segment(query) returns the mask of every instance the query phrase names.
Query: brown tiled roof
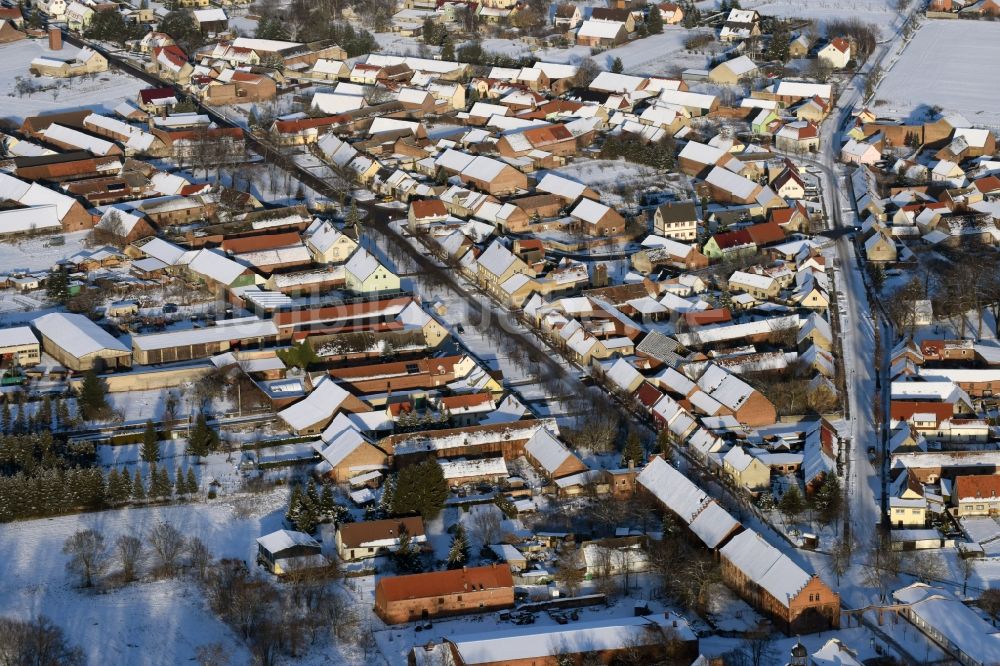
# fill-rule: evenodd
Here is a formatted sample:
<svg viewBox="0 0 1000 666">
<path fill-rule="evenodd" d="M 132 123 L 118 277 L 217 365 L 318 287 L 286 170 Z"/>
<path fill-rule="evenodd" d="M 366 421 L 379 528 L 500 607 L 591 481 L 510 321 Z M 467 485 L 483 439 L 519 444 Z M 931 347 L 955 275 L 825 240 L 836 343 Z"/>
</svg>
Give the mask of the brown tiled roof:
<svg viewBox="0 0 1000 666">
<path fill-rule="evenodd" d="M 231 238 L 223 240 L 222 249 L 235 254 L 288 247 L 301 244 L 301 236 L 297 231 L 272 234 L 263 234 Z"/>
<path fill-rule="evenodd" d="M 275 130 L 280 133 L 295 133 L 303 130 L 334 125 L 350 120 L 350 116 L 340 114 L 339 115 L 289 120 L 281 120 L 275 121 L 274 126 Z"/>
<path fill-rule="evenodd" d="M 422 219 L 430 217 L 444 216 L 448 214 L 444 202 L 439 199 L 429 199 L 427 200 L 416 200 L 411 203 L 411 208 L 416 219 Z"/>
<path fill-rule="evenodd" d="M 845 53 L 850 49 L 850 43 L 845 39 L 841 38 L 837 38 L 832 40 L 830 44 L 832 46 L 840 52 Z"/>
<path fill-rule="evenodd" d="M 755 244 L 759 246 L 780 242 L 785 240 L 785 231 L 774 221 L 753 225 L 747 228 L 746 231 Z"/>
<path fill-rule="evenodd" d="M 506 565 L 487 566 L 441 571 L 383 578 L 378 583 L 387 601 L 399 601 L 409 599 L 420 599 L 461 593 L 466 591 L 509 588 L 514 587 L 510 568 Z"/>
<path fill-rule="evenodd" d="M 368 543 L 379 540 L 396 538 L 404 531 L 412 537 L 425 535 L 423 520 L 420 516 L 348 523 L 341 524 L 338 529 L 342 544 L 349 548 L 357 547 L 364 543 Z"/>
<path fill-rule="evenodd" d="M 489 392 L 485 393 L 471 393 L 444 397 L 440 399 L 440 405 L 448 409 L 457 409 L 474 406 L 486 403 L 493 399 Z"/>
<path fill-rule="evenodd" d="M 754 240 L 746 229 L 720 233 L 714 236 L 715 242 L 720 249 L 725 249 L 754 243 Z"/>
<path fill-rule="evenodd" d="M 574 139 L 572 134 L 564 125 L 558 124 L 524 130 L 523 135 L 534 147 L 539 147 Z"/>
<path fill-rule="evenodd" d="M 996 498 L 1000 497 L 1000 476 L 996 475 L 972 475 L 968 476 L 957 476 L 955 480 L 955 495 L 959 500 L 969 498 Z"/>
<path fill-rule="evenodd" d="M 415 374 L 409 372 L 409 367 L 416 366 L 416 373 L 433 373 L 444 374 L 452 371 L 456 362 L 463 357 L 459 355 L 455 355 L 436 358 L 373 364 L 328 369 L 329 375 L 340 380 L 348 382 L 395 375 Z"/>
</svg>

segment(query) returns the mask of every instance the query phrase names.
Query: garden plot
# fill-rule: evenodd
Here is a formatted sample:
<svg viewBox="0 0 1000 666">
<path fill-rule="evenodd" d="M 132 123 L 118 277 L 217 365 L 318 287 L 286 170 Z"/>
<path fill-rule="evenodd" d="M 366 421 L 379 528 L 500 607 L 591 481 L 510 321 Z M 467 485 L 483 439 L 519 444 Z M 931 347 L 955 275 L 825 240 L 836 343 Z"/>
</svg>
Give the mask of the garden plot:
<svg viewBox="0 0 1000 666">
<path fill-rule="evenodd" d="M 118 72 L 110 71 L 95 75 L 62 79 L 47 77 L 35 77 L 29 73 L 28 69 L 32 59 L 43 56 L 61 58 L 72 58 L 79 49 L 68 44 L 59 52 L 49 51 L 46 42 L 37 40 L 24 40 L 0 46 L 0 117 L 10 118 L 19 123 L 27 117 L 49 112 L 68 111 L 89 108 L 102 113 L 110 113 L 121 101 L 134 99 L 140 89 L 147 87 L 141 80 Z M 48 90 L 20 96 L 16 89 L 18 76 Z"/>
<path fill-rule="evenodd" d="M 873 110 L 881 116 L 922 120 L 931 108 L 937 106 L 945 112 L 961 113 L 972 125 L 1000 129 L 1000 69 L 996 65 L 1000 35 L 1000 23 L 983 21 L 926 21 L 879 86 Z M 951 59 L 941 56 L 947 53 L 962 53 L 962 64 L 958 65 Z"/>
</svg>

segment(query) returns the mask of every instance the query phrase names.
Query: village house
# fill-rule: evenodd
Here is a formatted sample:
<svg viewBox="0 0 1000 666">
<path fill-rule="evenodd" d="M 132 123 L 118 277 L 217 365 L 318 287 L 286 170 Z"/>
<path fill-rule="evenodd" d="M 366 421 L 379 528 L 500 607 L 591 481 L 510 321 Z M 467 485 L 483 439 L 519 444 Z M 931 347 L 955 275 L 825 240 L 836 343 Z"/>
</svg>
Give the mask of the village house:
<svg viewBox="0 0 1000 666">
<path fill-rule="evenodd" d="M 696 205 L 693 201 L 672 202 L 658 206 L 654 211 L 652 221 L 653 233 L 679 241 L 693 241 L 697 239 L 699 218 Z"/>
<path fill-rule="evenodd" d="M 752 530 L 746 530 L 729 541 L 720 551 L 723 581 L 754 607 L 768 615 L 785 633 L 809 633 L 840 627 L 840 597 L 815 574 L 810 575 Z"/>
<path fill-rule="evenodd" d="M 817 51 L 817 58 L 822 62 L 835 69 L 841 69 L 846 68 L 851 60 L 851 44 L 847 39 L 841 38 L 835 38 L 826 45 Z"/>
<path fill-rule="evenodd" d="M 1000 513 L 1000 475 L 961 475 L 955 477 L 952 499 L 957 509 L 957 515 L 961 517 L 994 515 Z"/>
<path fill-rule="evenodd" d="M 399 624 L 473 612 L 484 613 L 514 607 L 514 587 L 512 575 L 508 565 L 495 565 L 380 578 L 376 585 L 374 612 L 388 624 Z"/>
<path fill-rule="evenodd" d="M 29 68 L 30 72 L 39 76 L 49 76 L 57 78 L 65 78 L 100 73 L 108 70 L 108 61 L 104 56 L 88 47 L 83 47 L 74 57 L 62 59 L 51 56 L 41 56 L 32 60 Z"/>
<path fill-rule="evenodd" d="M 612 48 L 627 42 L 628 31 L 624 23 L 615 21 L 586 20 L 581 23 L 576 36 L 577 45 L 595 48 Z"/>
<path fill-rule="evenodd" d="M 558 30 L 569 31 L 574 30 L 583 20 L 581 10 L 576 4 L 570 3 L 562 3 L 557 6 L 553 18 L 554 25 Z"/>
<path fill-rule="evenodd" d="M 770 467 L 748 453 L 741 446 L 733 446 L 723 457 L 723 469 L 737 485 L 752 491 L 767 489 L 770 483 Z"/>
<path fill-rule="evenodd" d="M 422 518 L 418 516 L 346 523 L 340 524 L 336 532 L 336 547 L 338 555 L 342 561 L 346 562 L 375 557 L 391 553 L 398 549 L 402 535 L 407 535 L 411 544 L 417 548 L 424 547 L 427 542 Z"/>
</svg>

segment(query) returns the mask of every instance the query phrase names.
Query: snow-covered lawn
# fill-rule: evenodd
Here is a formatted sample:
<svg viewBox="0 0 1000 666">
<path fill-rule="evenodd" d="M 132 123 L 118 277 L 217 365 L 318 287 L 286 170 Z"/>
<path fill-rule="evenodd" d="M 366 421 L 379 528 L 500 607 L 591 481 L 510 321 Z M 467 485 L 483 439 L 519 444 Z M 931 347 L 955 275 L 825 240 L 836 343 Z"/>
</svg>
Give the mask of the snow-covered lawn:
<svg viewBox="0 0 1000 666">
<path fill-rule="evenodd" d="M 240 503 L 220 501 L 203 504 L 125 509 L 0 525 L 0 555 L 4 562 L 4 574 L 0 580 L 0 614 L 27 617 L 43 613 L 63 628 L 72 642 L 83 647 L 90 664 L 178 664 L 192 661 L 198 646 L 216 642 L 222 643 L 232 663 L 249 663 L 249 656 L 238 639 L 208 611 L 194 585 L 181 580 L 142 582 L 103 595 L 80 592 L 65 570 L 66 556 L 61 552 L 64 539 L 79 529 L 100 529 L 110 543 L 123 534 L 142 535 L 160 521 L 169 522 L 186 535 L 198 536 L 208 546 L 214 557 L 242 558 L 253 566 L 256 538 L 280 527 L 287 494 L 281 489 Z"/>
<path fill-rule="evenodd" d="M 918 119 L 932 106 L 960 113 L 973 125 L 1000 128 L 1000 68 L 996 67 L 997 45 L 1000 41 L 1000 24 L 994 22 L 961 20 L 949 21 L 925 21 L 893 68 L 887 74 L 877 89 L 876 99 L 888 102 L 873 109 L 877 114 L 902 118 L 914 115 Z M 962 52 L 964 67 L 954 67 L 941 53 Z"/>
<path fill-rule="evenodd" d="M 85 248 L 85 244 L 89 230 L 62 234 L 65 241 L 65 245 L 52 245 L 53 235 L 38 236 L 21 240 L 5 240 L 0 243 L 0 272 L 47 270 L 60 261 L 73 255 Z M 6 115 L 8 99 L 3 99 L 0 103 L 0 115 Z M 3 54 L 3 50 L 0 46 L 0 58 Z"/>
<path fill-rule="evenodd" d="M 0 46 L 0 117 L 8 117 L 20 122 L 26 117 L 46 112 L 67 111 L 88 108 L 98 111 L 109 112 L 123 100 L 135 98 L 139 90 L 148 86 L 138 79 L 118 72 L 110 71 L 94 76 L 57 79 L 46 77 L 34 77 L 27 69 L 34 58 L 44 56 L 59 58 L 70 58 L 77 52 L 76 48 L 66 43 L 61 51 L 55 52 L 49 50 L 45 40 L 23 40 Z M 48 87 L 59 84 L 57 89 L 19 97 L 15 91 L 17 76 L 22 76 L 43 87 Z"/>
</svg>

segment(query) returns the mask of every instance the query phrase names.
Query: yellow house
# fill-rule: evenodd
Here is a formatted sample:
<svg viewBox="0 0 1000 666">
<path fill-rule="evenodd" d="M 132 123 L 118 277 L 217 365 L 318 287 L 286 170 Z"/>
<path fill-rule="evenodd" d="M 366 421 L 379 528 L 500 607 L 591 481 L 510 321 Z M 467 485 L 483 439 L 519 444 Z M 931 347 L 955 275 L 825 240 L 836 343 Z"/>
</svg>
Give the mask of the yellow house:
<svg viewBox="0 0 1000 666">
<path fill-rule="evenodd" d="M 897 251 L 894 241 L 886 234 L 881 229 L 879 231 L 866 240 L 864 245 L 867 260 L 871 262 L 892 262 L 897 260 Z"/>
<path fill-rule="evenodd" d="M 358 247 L 356 241 L 338 230 L 328 222 L 321 222 L 306 239 L 306 246 L 314 261 L 321 264 L 341 264 L 348 260 Z"/>
<path fill-rule="evenodd" d="M 889 502 L 890 526 L 898 528 L 922 528 L 926 526 L 927 500 L 917 492 L 908 486 L 899 497 L 892 497 Z"/>
<path fill-rule="evenodd" d="M 761 299 L 767 299 L 774 298 L 779 295 L 781 289 L 781 285 L 774 277 L 741 271 L 736 271 L 729 277 L 728 282 L 730 290 L 742 291 L 748 293 Z"/>
<path fill-rule="evenodd" d="M 350 258 L 345 265 L 345 281 L 347 289 L 356 293 L 365 294 L 376 294 L 386 292 L 399 291 L 400 287 L 399 277 L 382 265 L 377 258 L 363 248 L 358 248 Z"/>
<path fill-rule="evenodd" d="M 734 446 L 723 458 L 723 471 L 730 476 L 735 483 L 749 490 L 765 489 L 769 486 L 771 472 L 770 467 L 751 455 L 747 454 L 742 447 Z"/>
<path fill-rule="evenodd" d="M 477 276 L 481 285 L 498 296 L 502 294 L 501 286 L 510 279 L 513 275 L 522 273 L 534 278 L 535 273 L 526 263 L 512 253 L 498 241 L 494 241 L 477 260 Z"/>
</svg>

